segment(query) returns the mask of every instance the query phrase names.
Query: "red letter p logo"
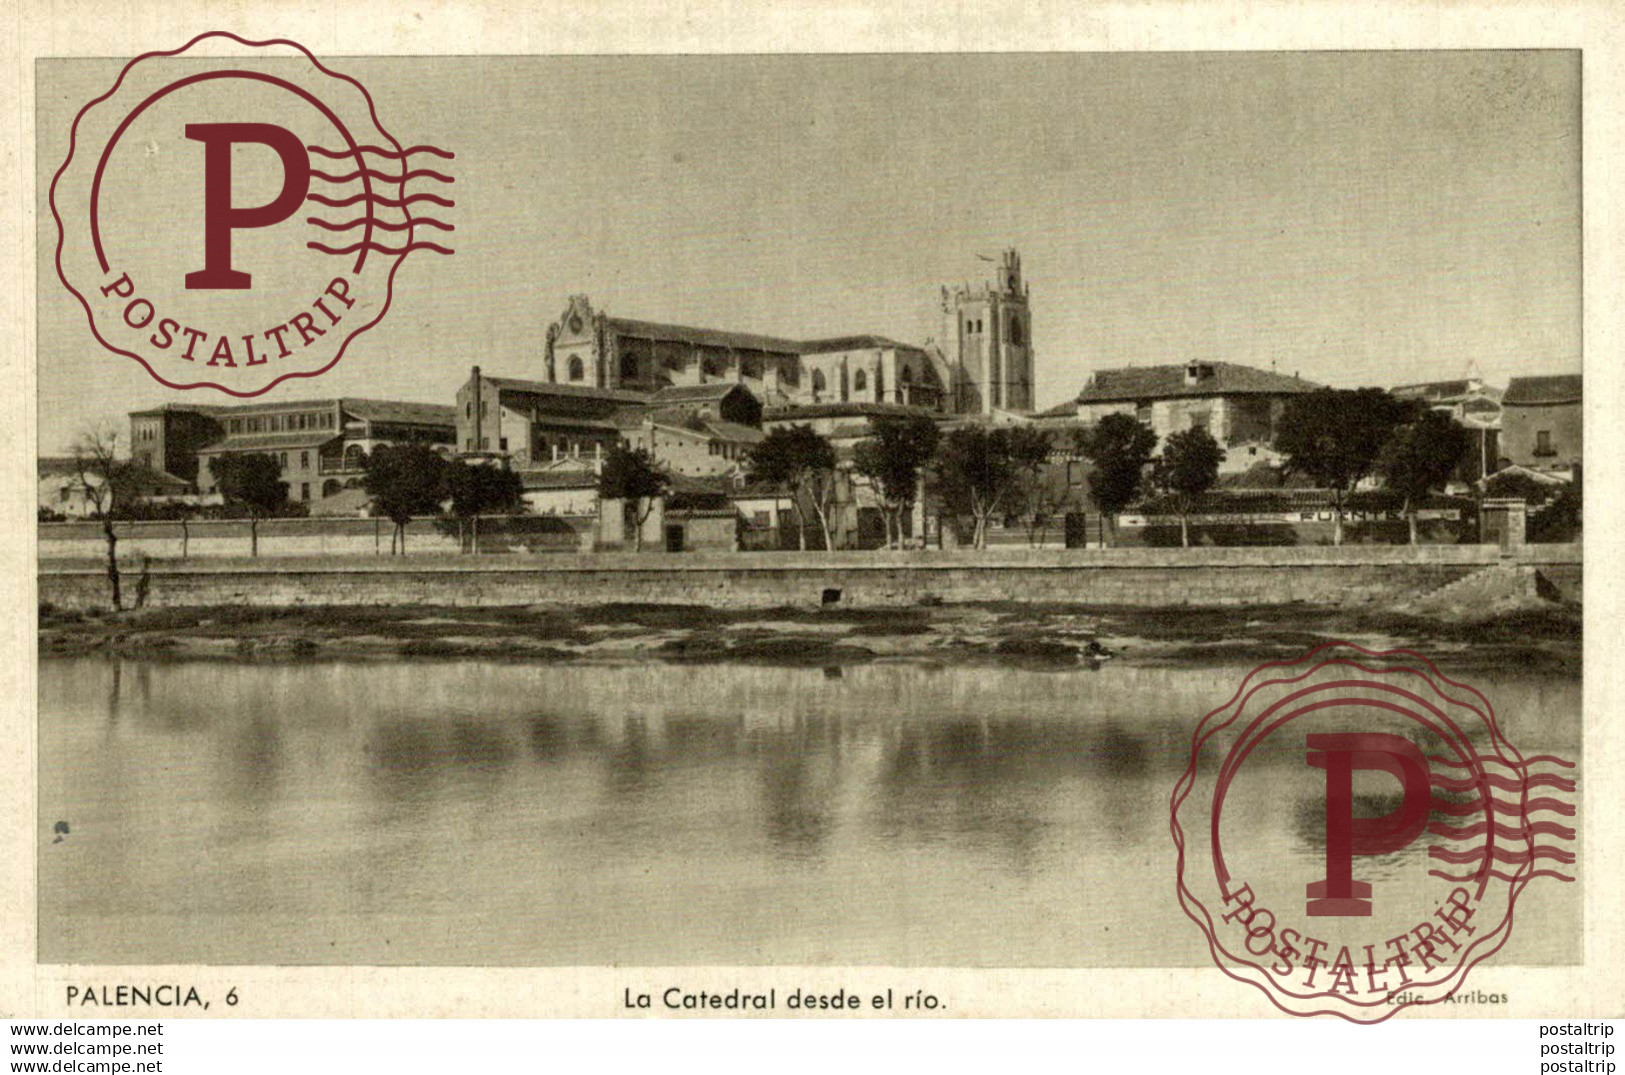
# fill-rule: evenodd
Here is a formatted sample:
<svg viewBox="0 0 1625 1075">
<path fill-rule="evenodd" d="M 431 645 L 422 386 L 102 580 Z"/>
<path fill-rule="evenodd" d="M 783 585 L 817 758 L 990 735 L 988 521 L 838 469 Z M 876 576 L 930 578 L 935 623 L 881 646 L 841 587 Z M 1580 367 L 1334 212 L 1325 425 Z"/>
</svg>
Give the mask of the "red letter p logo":
<svg viewBox="0 0 1625 1075">
<path fill-rule="evenodd" d="M 1387 733 L 1310 734 L 1308 764 L 1326 770 L 1325 842 L 1326 879 L 1307 885 L 1307 914 L 1311 916 L 1371 916 L 1371 884 L 1352 879 L 1352 856 L 1392 853 L 1410 845 L 1426 826 L 1430 810 L 1431 790 L 1427 763 L 1419 748 L 1407 739 Z M 1387 771 L 1400 781 L 1403 797 L 1399 808 L 1376 819 L 1353 817 L 1353 773 L 1355 769 Z"/>
<path fill-rule="evenodd" d="M 223 123 L 186 125 L 186 137 L 205 144 L 205 268 L 185 275 L 187 289 L 248 289 L 251 285 L 251 275 L 231 268 L 232 231 L 237 228 L 256 228 L 276 224 L 292 215 L 305 200 L 310 184 L 309 154 L 299 138 L 284 127 L 262 123 Z M 232 147 L 239 143 L 263 144 L 274 150 L 281 159 L 284 174 L 282 190 L 269 204 L 253 208 L 232 207 Z"/>
</svg>

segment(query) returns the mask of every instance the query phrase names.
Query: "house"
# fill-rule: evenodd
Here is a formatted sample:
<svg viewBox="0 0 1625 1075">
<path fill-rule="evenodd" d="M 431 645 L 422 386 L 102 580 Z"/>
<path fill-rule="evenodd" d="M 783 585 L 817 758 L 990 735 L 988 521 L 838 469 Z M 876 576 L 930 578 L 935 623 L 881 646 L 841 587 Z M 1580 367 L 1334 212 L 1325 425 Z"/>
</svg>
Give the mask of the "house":
<svg viewBox="0 0 1625 1075">
<path fill-rule="evenodd" d="M 1502 398 L 1500 457 L 1507 464 L 1563 474 L 1569 474 L 1582 463 L 1582 374 L 1512 377 Z"/>
<path fill-rule="evenodd" d="M 1420 402 L 1431 409 L 1454 417 L 1470 434 L 1470 444 L 1455 474 L 1456 482 L 1463 484 L 1475 483 L 1496 470 L 1499 457 L 1499 440 L 1502 424 L 1502 390 L 1485 384 L 1479 377 L 1396 386 L 1389 390 L 1395 398 Z"/>
<path fill-rule="evenodd" d="M 529 512 L 540 515 L 577 516 L 594 516 L 598 510 L 598 468 L 590 462 L 575 458 L 567 458 L 538 468 L 517 471 L 521 482 L 523 500 Z"/>
<path fill-rule="evenodd" d="M 118 504 L 103 504 L 100 492 L 106 485 L 103 476 L 73 457 L 39 457 L 37 461 L 37 505 L 42 511 L 70 519 L 92 518 L 106 507 L 115 507 L 125 514 L 138 509 L 140 504 L 158 504 L 189 499 L 193 488 L 186 481 L 136 461 L 122 463 L 123 473 L 119 475 L 119 489 L 129 502 Z"/>
<path fill-rule="evenodd" d="M 1070 417 L 1090 426 L 1109 414 L 1128 414 L 1150 427 L 1160 440 L 1173 433 L 1192 428 L 1206 428 L 1227 452 L 1220 472 L 1239 472 L 1275 458 L 1271 445 L 1290 399 L 1322 387 L 1301 378 L 1226 362 L 1192 361 L 1184 364 L 1097 370 L 1073 402 L 1048 410 L 1038 417 L 1047 422 Z"/>
<path fill-rule="evenodd" d="M 649 394 L 627 390 L 489 376 L 474 365 L 469 378 L 457 391 L 455 410 L 455 442 L 459 455 L 488 454 L 505 459 L 515 470 L 531 469 L 566 458 L 598 458 L 621 441 L 621 422 L 628 407 L 640 414 Z"/>
</svg>

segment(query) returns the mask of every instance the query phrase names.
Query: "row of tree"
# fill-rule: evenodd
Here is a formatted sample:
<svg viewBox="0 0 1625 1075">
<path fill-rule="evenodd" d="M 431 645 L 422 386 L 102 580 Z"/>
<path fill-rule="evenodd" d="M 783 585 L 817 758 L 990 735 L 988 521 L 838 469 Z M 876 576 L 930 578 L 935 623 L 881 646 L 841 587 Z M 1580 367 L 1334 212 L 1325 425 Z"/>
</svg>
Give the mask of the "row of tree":
<svg viewBox="0 0 1625 1075">
<path fill-rule="evenodd" d="M 880 502 L 888 545 L 902 545 L 906 519 L 927 489 L 945 514 L 971 519 L 974 547 L 985 548 L 991 520 L 1004 514 L 1043 518 L 1059 494 L 1045 471 L 1052 459 L 1088 459 L 1089 497 L 1112 523 L 1125 508 L 1154 493 L 1180 517 L 1182 543 L 1189 544 L 1188 516 L 1215 483 L 1226 453 L 1204 427 L 1171 433 L 1159 447 L 1154 432 L 1130 415 L 1114 413 L 1060 445 L 1039 427 L 963 425 L 946 432 L 924 416 L 877 416 L 853 453 L 852 470 L 868 482 Z M 1274 442 L 1288 469 L 1332 493 L 1335 544 L 1342 544 L 1345 500 L 1360 482 L 1376 474 L 1402 497 L 1412 543 L 1416 543 L 1418 502 L 1446 484 L 1468 447 L 1468 434 L 1452 417 L 1374 388 L 1352 390 L 1320 389 L 1289 400 Z M 377 513 L 393 521 L 392 552 L 405 552 L 405 525 L 416 516 L 439 515 L 449 505 L 464 548 L 478 551 L 478 517 L 523 510 L 521 480 L 506 468 L 449 460 L 424 445 L 379 446 L 366 459 L 362 483 Z M 832 442 L 804 424 L 773 428 L 747 456 L 748 476 L 756 482 L 790 492 L 802 517 L 816 520 L 827 548 L 835 548 L 842 474 Z M 226 503 L 249 517 L 251 555 L 258 555 L 258 521 L 288 511 L 288 488 L 275 457 L 259 453 L 225 453 L 210 459 L 211 474 Z M 140 469 L 116 453 L 116 436 L 89 435 L 75 448 L 83 485 L 105 530 L 109 577 L 117 603 L 119 587 L 113 519 L 135 498 L 125 489 Z M 653 505 L 671 492 L 671 476 L 645 450 L 620 447 L 606 454 L 598 482 L 599 496 L 628 504 L 636 547 Z M 807 530 L 798 526 L 798 544 L 807 548 Z"/>
<path fill-rule="evenodd" d="M 415 516 L 440 514 L 447 505 L 457 522 L 461 547 L 478 552 L 478 522 L 480 515 L 513 512 L 522 507 L 522 486 L 518 475 L 507 469 L 449 460 L 424 445 L 380 446 L 365 458 L 362 486 L 371 498 L 376 513 L 393 521 L 391 552 L 405 552 L 405 525 Z M 210 473 L 226 505 L 242 510 L 250 521 L 250 553 L 257 556 L 258 521 L 287 513 L 289 485 L 281 479 L 281 464 L 271 455 L 260 453 L 224 453 L 209 460 Z"/>
<path fill-rule="evenodd" d="M 1153 431 L 1129 414 L 1111 414 L 1090 429 L 1073 431 L 1068 445 L 1038 427 L 965 425 L 944 433 L 934 421 L 920 416 L 882 416 L 872 419 L 871 435 L 856 444 L 851 469 L 866 480 L 880 501 L 888 545 L 901 545 L 905 519 L 921 496 L 931 494 L 945 514 L 971 519 L 973 546 L 984 549 L 991 520 L 1006 514 L 1041 520 L 1056 504 L 1061 486 L 1046 473 L 1051 460 L 1087 459 L 1089 496 L 1096 509 L 1113 522 L 1128 506 L 1154 495 L 1180 519 L 1182 544 L 1190 544 L 1189 516 L 1216 483 L 1226 453 L 1207 429 L 1196 427 L 1170 434 L 1160 445 Z M 1402 496 L 1412 544 L 1417 541 L 1417 509 L 1422 499 L 1446 484 L 1468 448 L 1468 433 L 1450 416 L 1372 388 L 1354 390 L 1322 389 L 1293 398 L 1286 407 L 1275 442 L 1289 472 L 1301 475 L 1332 494 L 1335 544 L 1342 544 L 1346 498 L 1360 482 L 1375 475 Z M 835 548 L 835 511 L 841 479 L 833 444 L 806 425 L 772 429 L 747 458 L 751 479 L 790 490 L 801 512 L 817 520 L 828 548 Z"/>
</svg>

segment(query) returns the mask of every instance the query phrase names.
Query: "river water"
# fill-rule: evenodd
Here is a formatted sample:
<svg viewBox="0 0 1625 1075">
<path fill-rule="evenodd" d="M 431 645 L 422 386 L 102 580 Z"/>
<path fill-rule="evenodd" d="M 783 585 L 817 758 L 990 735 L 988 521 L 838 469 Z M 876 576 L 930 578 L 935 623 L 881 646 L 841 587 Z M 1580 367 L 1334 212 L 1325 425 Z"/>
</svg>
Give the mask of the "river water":
<svg viewBox="0 0 1625 1075">
<path fill-rule="evenodd" d="M 491 662 L 290 663 L 174 662 L 93 657 L 40 661 L 39 957 L 43 962 L 514 965 L 796 964 L 1085 967 L 1210 965 L 1205 943 L 1175 905 L 1168 804 L 1197 720 L 1228 697 L 1246 668 L 1109 665 L 1061 672 L 880 663 L 831 670 L 733 665 L 528 665 Z M 1580 756 L 1580 685 L 1574 679 L 1471 674 L 1521 751 Z M 1532 884 L 1502 963 L 1568 963 L 1580 959 L 1579 885 Z M 1313 876 L 1323 853 L 1301 818 L 1286 813 L 1238 820 L 1282 868 Z M 1418 846 L 1385 868 L 1390 884 L 1421 886 L 1426 865 Z"/>
</svg>

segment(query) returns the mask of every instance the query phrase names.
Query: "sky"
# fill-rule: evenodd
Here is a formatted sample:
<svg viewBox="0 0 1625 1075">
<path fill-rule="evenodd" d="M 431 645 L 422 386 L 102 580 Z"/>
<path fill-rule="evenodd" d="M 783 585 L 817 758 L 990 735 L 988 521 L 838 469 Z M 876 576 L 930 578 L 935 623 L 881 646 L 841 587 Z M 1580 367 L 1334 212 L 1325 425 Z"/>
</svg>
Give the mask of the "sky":
<svg viewBox="0 0 1625 1075">
<path fill-rule="evenodd" d="M 627 57 L 323 58 L 366 84 L 394 137 L 455 150 L 454 255 L 412 254 L 400 268 L 391 312 L 326 375 L 273 389 L 263 400 L 358 396 L 449 403 L 473 364 L 499 376 L 540 377 L 545 330 L 577 292 L 614 315 L 798 338 L 874 333 L 920 344 L 940 331 L 939 288 L 990 277 L 1000 249 L 1019 248 L 1030 291 L 1039 406 L 1074 397 L 1094 369 L 1211 360 L 1244 363 L 1338 386 L 1391 385 L 1479 374 L 1495 385 L 1520 374 L 1581 369 L 1580 64 L 1578 52 L 1413 52 Z M 45 198 L 75 110 L 111 85 L 121 61 L 43 60 L 38 70 L 38 363 L 40 452 L 57 455 L 89 426 L 179 398 L 130 360 L 100 349 L 50 263 L 57 235 Z"/>
</svg>

